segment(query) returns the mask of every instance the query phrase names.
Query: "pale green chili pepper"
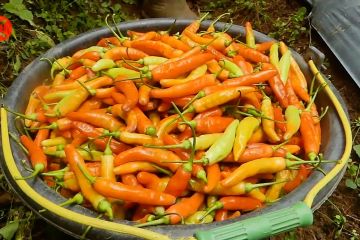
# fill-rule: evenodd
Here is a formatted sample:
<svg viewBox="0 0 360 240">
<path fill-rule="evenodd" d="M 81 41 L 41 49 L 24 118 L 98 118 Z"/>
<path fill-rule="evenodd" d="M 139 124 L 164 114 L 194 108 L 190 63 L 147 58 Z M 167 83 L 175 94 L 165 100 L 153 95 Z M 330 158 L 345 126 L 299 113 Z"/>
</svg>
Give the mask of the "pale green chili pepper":
<svg viewBox="0 0 360 240">
<path fill-rule="evenodd" d="M 232 122 L 225 130 L 224 132 L 214 143 L 208 150 L 205 154 L 203 158 L 201 160 L 207 165 L 211 165 L 220 161 L 224 159 L 227 155 L 231 153 L 233 146 L 234 143 L 236 130 L 239 123 L 239 120 L 236 119 L 232 121 Z"/>
<path fill-rule="evenodd" d="M 229 71 L 229 77 L 232 78 L 239 77 L 245 74 L 243 72 L 241 69 L 241 68 L 231 61 L 226 59 L 221 59 L 219 62 L 220 67 L 221 65 L 225 69 Z"/>
<path fill-rule="evenodd" d="M 296 133 L 297 133 L 300 127 L 301 121 L 300 114 L 300 110 L 296 107 L 292 105 L 290 105 L 286 108 L 285 112 L 286 126 L 286 131 L 283 136 L 284 140 L 288 140 L 289 139 Z"/>
<path fill-rule="evenodd" d="M 285 85 L 288 78 L 288 76 L 290 68 L 291 58 L 291 54 L 290 50 L 287 50 L 283 55 L 280 60 L 279 63 L 279 70 L 281 79 Z"/>
<path fill-rule="evenodd" d="M 274 66 L 275 66 L 276 69 L 279 69 L 279 55 L 278 53 L 279 45 L 278 43 L 274 43 L 274 45 L 273 43 L 270 49 L 270 55 L 269 53 L 270 59 L 270 63 Z"/>
<path fill-rule="evenodd" d="M 115 62 L 111 59 L 101 59 L 99 60 L 93 65 L 91 69 L 93 70 L 91 71 L 97 72 L 102 70 L 114 68 L 112 67 L 116 66 Z"/>
</svg>

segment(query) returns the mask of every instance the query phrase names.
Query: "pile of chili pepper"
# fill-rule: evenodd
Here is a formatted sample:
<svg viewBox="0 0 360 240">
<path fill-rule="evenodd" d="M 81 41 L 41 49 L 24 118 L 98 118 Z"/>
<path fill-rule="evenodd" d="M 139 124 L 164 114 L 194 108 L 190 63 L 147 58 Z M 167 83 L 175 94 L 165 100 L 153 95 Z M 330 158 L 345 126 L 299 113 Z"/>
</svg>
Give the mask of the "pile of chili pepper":
<svg viewBox="0 0 360 240">
<path fill-rule="evenodd" d="M 30 96 L 26 110 L 23 114 L 10 111 L 24 119 L 25 134 L 21 135 L 20 141 L 28 153 L 33 172 L 20 180 L 41 176 L 48 185 L 55 188 L 68 200 L 61 205 L 81 204 L 104 214 L 110 219 L 128 219 L 136 222 L 137 226 L 186 223 L 191 224 L 222 221 L 265 206 L 292 191 L 304 181 L 321 160 L 319 152 L 321 141 L 320 115 L 314 102 L 318 89 L 313 86 L 308 88 L 306 80 L 291 52 L 283 42 L 269 42 L 257 43 L 250 23 L 246 23 L 246 41 L 242 42 L 223 31 L 216 31 L 213 23 L 204 31 L 200 31 L 201 19 L 193 22 L 181 32 L 173 35 L 166 31 L 137 32 L 129 30 L 124 37 L 120 31 L 111 29 L 115 36 L 103 38 L 95 45 L 53 61 L 51 69 L 52 84 L 37 86 Z"/>
</svg>

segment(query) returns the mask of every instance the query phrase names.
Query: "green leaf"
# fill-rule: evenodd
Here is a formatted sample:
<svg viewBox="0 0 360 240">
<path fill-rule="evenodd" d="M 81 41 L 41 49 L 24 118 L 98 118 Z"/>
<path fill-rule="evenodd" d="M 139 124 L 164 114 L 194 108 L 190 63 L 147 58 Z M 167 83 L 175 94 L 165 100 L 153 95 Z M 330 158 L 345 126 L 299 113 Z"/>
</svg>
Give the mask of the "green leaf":
<svg viewBox="0 0 360 240">
<path fill-rule="evenodd" d="M 16 75 L 19 71 L 21 67 L 21 63 L 20 56 L 18 55 L 16 55 L 16 61 L 13 65 L 14 72 Z"/>
<path fill-rule="evenodd" d="M 23 5 L 22 0 L 10 0 L 9 2 L 3 5 L 3 8 L 8 12 L 13 14 L 17 16 L 23 20 L 28 21 L 30 25 L 35 26 L 34 22 L 33 21 L 33 16 L 32 12 L 28 10 L 24 4 Z"/>
<path fill-rule="evenodd" d="M 6 240 L 11 240 L 18 229 L 19 225 L 19 221 L 17 220 L 10 222 L 4 226 L 4 227 L 0 229 L 0 235 Z"/>
<path fill-rule="evenodd" d="M 358 145 L 354 145 L 353 148 L 359 158 L 360 158 L 360 144 L 356 144 Z"/>
<path fill-rule="evenodd" d="M 348 178 L 347 180 L 346 178 L 345 184 L 347 187 L 354 190 L 357 189 L 357 185 L 353 180 Z"/>
</svg>

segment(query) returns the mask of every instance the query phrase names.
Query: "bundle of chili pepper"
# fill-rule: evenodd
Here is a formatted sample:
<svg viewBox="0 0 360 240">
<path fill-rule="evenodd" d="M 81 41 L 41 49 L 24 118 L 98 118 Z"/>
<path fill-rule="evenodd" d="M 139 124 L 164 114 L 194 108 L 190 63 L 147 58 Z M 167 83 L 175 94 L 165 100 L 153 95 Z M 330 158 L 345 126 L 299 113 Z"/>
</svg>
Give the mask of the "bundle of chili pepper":
<svg viewBox="0 0 360 240">
<path fill-rule="evenodd" d="M 250 22 L 246 23 L 246 43 L 240 43 L 224 31 L 216 31 L 213 23 L 203 34 L 199 31 L 202 18 L 187 26 L 181 34 L 172 36 L 167 32 L 148 32 L 144 33 L 129 31 L 129 38 L 117 33 L 114 37 L 100 39 L 97 45 L 82 49 L 72 55 L 55 60 L 51 67 L 52 84 L 39 86 L 32 92 L 24 114 L 7 109 L 25 120 L 25 129 L 30 135 L 22 135 L 20 141 L 27 151 L 34 173 L 18 181 L 41 175 L 65 191 L 68 197 L 83 196 L 86 201 L 70 201 L 91 207 L 96 211 L 106 213 L 109 218 L 125 218 L 139 222 L 138 226 L 185 223 L 189 224 L 221 221 L 264 206 L 296 188 L 310 174 L 313 167 L 318 167 L 321 138 L 320 117 L 314 103 L 317 92 L 309 92 L 303 74 L 284 43 L 267 42 L 257 44 Z"/>
</svg>

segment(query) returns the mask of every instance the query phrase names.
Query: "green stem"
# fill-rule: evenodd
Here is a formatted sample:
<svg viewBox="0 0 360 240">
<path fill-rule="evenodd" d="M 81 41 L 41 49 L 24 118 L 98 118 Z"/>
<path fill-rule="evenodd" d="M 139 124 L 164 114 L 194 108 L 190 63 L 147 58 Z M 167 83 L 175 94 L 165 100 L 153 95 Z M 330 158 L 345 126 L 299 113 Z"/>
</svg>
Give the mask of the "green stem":
<svg viewBox="0 0 360 240">
<path fill-rule="evenodd" d="M 160 172 L 166 175 L 171 176 L 172 176 L 172 173 L 169 171 L 155 164 L 151 164 L 153 163 L 150 164 Z"/>
<path fill-rule="evenodd" d="M 212 212 L 219 209 L 222 209 L 224 205 L 220 201 L 216 201 L 211 207 L 209 207 L 200 219 L 200 221 L 201 221 L 208 215 Z"/>
<path fill-rule="evenodd" d="M 200 90 L 202 91 L 200 91 L 186 104 L 183 108 L 183 110 L 187 109 L 194 101 L 203 97 L 206 95 L 204 91 Z"/>
<path fill-rule="evenodd" d="M 77 165 L 84 176 L 91 184 L 94 184 L 96 180 L 96 177 L 91 176 L 85 168 L 85 167 L 78 163 Z"/>
<path fill-rule="evenodd" d="M 15 180 L 25 180 L 30 179 L 35 177 L 44 170 L 45 167 L 44 164 L 40 163 L 36 164 L 34 167 L 34 171 L 29 176 L 20 178 L 15 178 Z"/>
<path fill-rule="evenodd" d="M 153 226 L 165 224 L 169 224 L 170 222 L 170 220 L 169 216 L 165 216 L 163 217 L 149 222 L 138 224 L 132 225 L 135 227 L 142 227 Z"/>
<path fill-rule="evenodd" d="M 9 132 L 9 136 L 18 144 L 27 155 L 30 153 L 28 151 L 24 146 L 13 133 Z"/>
</svg>

